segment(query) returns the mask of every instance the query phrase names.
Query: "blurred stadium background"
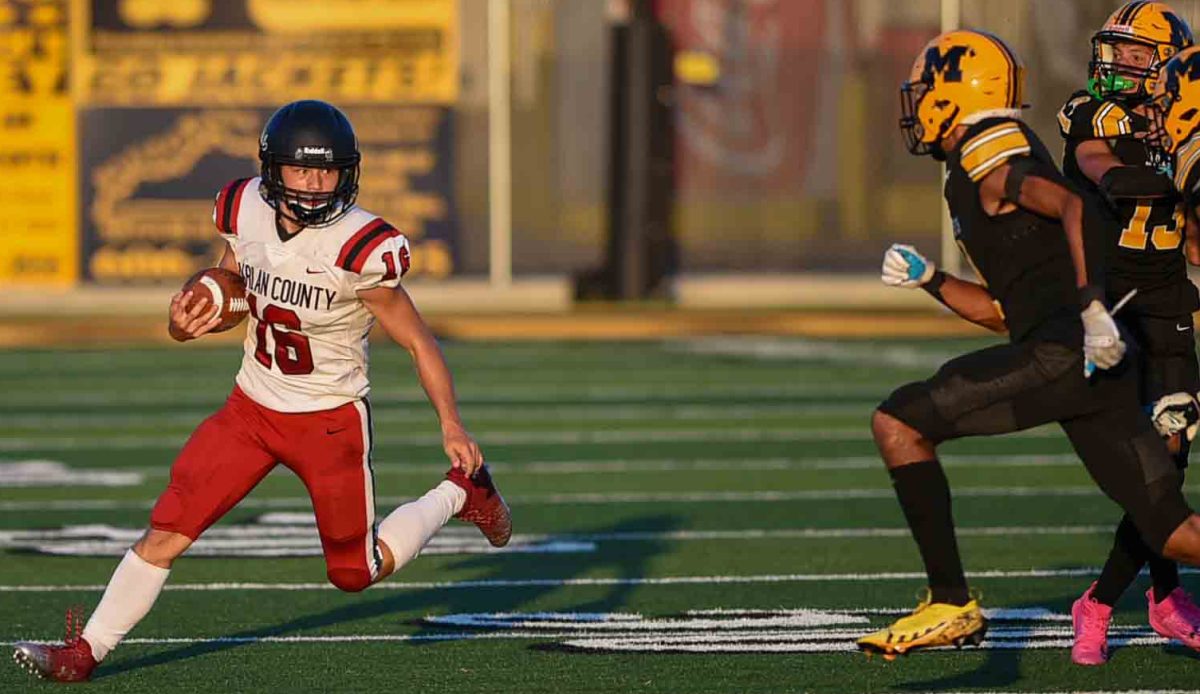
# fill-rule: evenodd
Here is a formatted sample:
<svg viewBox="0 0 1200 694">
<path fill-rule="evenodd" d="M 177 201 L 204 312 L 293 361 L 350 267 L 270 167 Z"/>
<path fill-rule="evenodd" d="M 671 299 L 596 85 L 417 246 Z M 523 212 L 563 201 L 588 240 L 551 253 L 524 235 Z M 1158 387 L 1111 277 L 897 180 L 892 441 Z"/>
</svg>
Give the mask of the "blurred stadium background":
<svg viewBox="0 0 1200 694">
<path fill-rule="evenodd" d="M 256 172 L 255 137 L 273 107 L 298 97 L 324 98 L 346 108 L 357 127 L 365 153 L 362 203 L 405 230 L 416 247 L 411 288 L 425 309 L 438 312 L 505 310 L 563 312 L 579 306 L 575 298 L 648 299 L 676 308 L 832 307 L 932 309 L 914 293 L 885 291 L 872 280 L 883 248 L 894 238 L 916 243 L 956 269 L 957 252 L 943 249 L 938 167 L 907 155 L 896 134 L 897 88 L 920 45 L 945 27 L 985 27 L 1012 43 L 1029 68 L 1030 120 L 1052 149 L 1058 149 L 1053 113 L 1085 79 L 1090 33 L 1119 2 L 1092 0 L 990 2 L 982 0 L 326 0 L 6 0 L 0 2 L 0 197 L 0 313 L 10 321 L 49 312 L 160 314 L 167 291 L 215 257 L 209 201 L 223 180 Z M 1194 22 L 1200 18 L 1200 1 L 1179 0 L 1172 5 Z"/>
<path fill-rule="evenodd" d="M 1195 654 L 1161 642 L 1145 625 L 1145 607 L 1133 590 L 1118 609 L 1114 661 L 1099 670 L 1070 665 L 1070 608 L 1106 554 L 1119 511 L 1096 490 L 1057 429 L 946 445 L 964 559 L 995 620 L 984 648 L 865 664 L 852 638 L 908 610 L 925 577 L 866 425 L 872 408 L 897 384 L 924 377 L 954 355 L 998 339 L 952 317 L 921 293 L 886 289 L 877 278 L 882 251 L 895 239 L 913 243 L 953 270 L 958 258 L 945 250 L 939 166 L 907 154 L 897 133 L 898 89 L 921 45 L 946 27 L 982 27 L 1008 40 L 1028 67 L 1029 120 L 1053 152 L 1060 149 L 1054 113 L 1086 79 L 1090 34 L 1120 2 L 1106 0 L 0 0 L 0 625 L 0 641 L 58 638 L 65 604 L 95 605 L 116 559 L 140 529 L 182 441 L 228 394 L 242 329 L 184 345 L 166 344 L 166 300 L 188 274 L 215 261 L 212 198 L 228 179 L 255 174 L 258 130 L 273 107 L 300 97 L 326 98 L 349 111 L 365 151 L 362 204 L 404 229 L 416 248 L 408 288 L 445 343 L 464 414 L 513 506 L 517 534 L 510 550 L 493 554 L 471 528 L 452 528 L 401 574 L 363 594 L 343 595 L 327 585 L 304 489 L 290 473 L 272 475 L 179 565 L 157 608 L 101 669 L 93 691 L 382 691 L 400 686 L 411 691 L 1024 691 L 1195 688 Z M 446 469 L 436 423 L 401 349 L 372 352 L 380 511 L 424 489 Z M 0 666 L 0 691 L 23 691 L 30 683 L 16 667 Z M 591 638 L 611 620 L 646 619 L 611 638 Z M 1200 26 L 1200 0 L 1173 0 L 1172 7 Z M 510 621 L 480 626 L 479 614 L 501 611 Z"/>
</svg>

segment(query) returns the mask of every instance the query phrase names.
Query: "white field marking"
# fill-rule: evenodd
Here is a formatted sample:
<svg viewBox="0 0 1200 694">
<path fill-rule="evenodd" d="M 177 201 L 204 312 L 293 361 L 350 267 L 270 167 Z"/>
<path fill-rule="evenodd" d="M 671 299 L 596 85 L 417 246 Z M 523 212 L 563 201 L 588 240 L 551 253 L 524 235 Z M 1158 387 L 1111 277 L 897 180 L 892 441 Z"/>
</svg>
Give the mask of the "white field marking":
<svg viewBox="0 0 1200 694">
<path fill-rule="evenodd" d="M 908 528 L 817 528 L 714 530 L 633 531 L 596 533 L 515 534 L 512 541 L 531 543 L 555 540 L 569 542 L 703 541 L 720 540 L 902 538 L 911 535 Z M 1109 534 L 1114 530 L 1112 525 L 1076 525 L 1072 526 L 1002 526 L 956 527 L 958 536 L 976 537 L 1040 536 Z M 265 514 L 257 518 L 255 528 L 273 529 L 272 525 L 295 530 L 304 525 L 315 529 L 315 518 L 312 514 L 276 512 Z M 125 537 L 136 540 L 142 531 L 121 529 Z M 0 547 L 4 546 L 6 532 L 0 530 Z M 44 533 L 48 531 L 16 531 L 16 533 Z M 248 526 L 235 526 L 226 530 L 238 530 Z"/>
<path fill-rule="evenodd" d="M 483 640 L 568 638 L 577 635 L 569 631 L 559 634 L 542 632 L 466 632 L 462 633 L 416 634 L 373 634 L 305 636 L 260 636 L 128 638 L 121 641 L 121 645 L 177 645 L 200 644 L 255 644 L 260 643 L 313 644 L 380 642 Z M 0 646 L 13 646 L 20 641 L 47 644 L 60 642 L 22 639 L 0 642 Z"/>
<path fill-rule="evenodd" d="M 565 404 L 554 407 L 536 406 L 507 407 L 487 406 L 465 406 L 461 408 L 465 420 L 470 422 L 553 421 L 641 421 L 645 420 L 706 421 L 756 420 L 766 417 L 789 417 L 867 415 L 876 404 L 876 400 L 863 400 L 857 403 L 795 404 L 786 403 L 749 405 L 740 404 L 634 405 L 630 404 L 590 405 Z M 212 412 L 207 409 L 198 409 L 189 412 L 167 411 L 138 414 L 112 413 L 17 415 L 5 416 L 0 422 L 1 427 L 54 431 L 88 429 L 106 429 L 145 425 L 191 427 L 197 425 Z M 433 411 L 424 403 L 407 407 L 381 407 L 371 410 L 376 424 L 401 424 L 412 425 L 414 421 L 436 421 Z"/>
<path fill-rule="evenodd" d="M 684 471 L 720 472 L 779 471 L 879 470 L 883 464 L 877 456 L 847 456 L 812 458 L 742 458 L 692 459 L 615 459 L 544 461 L 516 463 L 487 461 L 493 472 L 502 472 L 506 476 L 527 474 L 546 475 L 572 475 L 616 473 L 650 473 Z M 940 459 L 944 467 L 951 468 L 983 467 L 990 468 L 1019 468 L 1074 467 L 1082 465 L 1077 456 L 1068 454 L 979 455 L 948 455 Z M 375 476 L 434 475 L 444 472 L 444 464 L 406 464 L 376 460 Z M 169 475 L 169 466 L 161 462 L 146 465 L 117 468 L 123 472 L 133 472 L 149 477 L 160 477 Z"/>
<path fill-rule="evenodd" d="M 294 557 L 319 556 L 323 554 L 314 516 L 310 514 L 289 514 L 303 518 L 297 523 L 283 525 L 276 522 L 272 524 L 254 523 L 213 528 L 188 549 L 189 555 L 209 557 Z M 101 524 L 66 526 L 52 530 L 30 530 L 0 531 L 0 549 L 16 549 L 60 556 L 122 556 L 144 531 L 139 528 L 124 528 Z M 489 554 L 504 553 L 529 554 L 595 553 L 597 547 L 595 541 L 545 536 L 517 536 L 504 548 L 493 548 L 474 528 L 448 528 L 434 537 L 422 550 L 421 554 L 434 555 Z"/>
<path fill-rule="evenodd" d="M 1032 608 L 981 608 L 989 619 L 1004 621 L 1043 622 L 1060 622 L 1069 623 L 1073 618 L 1068 614 L 1054 612 L 1046 608 L 1036 607 Z M 787 614 L 797 610 L 732 608 L 686 610 L 683 614 L 689 616 L 713 616 L 717 615 L 738 616 L 754 616 L 766 613 L 775 614 Z M 836 609 L 838 613 L 847 615 L 890 616 L 901 616 L 912 612 L 912 606 L 905 607 Z M 1115 625 L 1113 629 L 1124 628 Z M 797 608 L 801 611 L 810 608 Z"/>
<path fill-rule="evenodd" d="M 796 501 L 835 501 L 893 499 L 894 491 L 890 488 L 845 488 L 839 489 L 775 491 L 635 492 L 587 493 L 557 493 L 534 495 L 505 495 L 511 505 L 587 505 L 665 503 L 772 503 Z M 153 507 L 153 500 L 73 499 L 0 501 L 0 512 L 79 511 L 140 509 Z M 1062 487 L 960 487 L 953 490 L 955 498 L 1009 498 L 1104 497 L 1095 486 L 1066 486 Z M 238 503 L 238 508 L 279 509 L 311 507 L 311 499 L 304 497 L 247 498 Z M 413 497 L 376 497 L 376 505 L 390 508 L 411 501 Z M 1189 485 L 1183 489 L 1188 492 L 1200 490 L 1200 485 Z"/>
<path fill-rule="evenodd" d="M 634 614 L 577 613 L 474 613 L 428 616 L 422 621 L 433 626 L 476 629 L 559 632 L 570 628 L 584 635 L 566 640 L 564 646 L 585 650 L 620 651 L 747 652 L 853 652 L 855 639 L 861 636 L 869 619 L 858 611 L 802 608 L 787 610 L 715 610 L 649 618 Z M 1070 645 L 1073 637 L 1068 615 L 1025 609 L 989 611 L 992 624 L 982 649 L 1059 648 Z M 1163 644 L 1163 640 L 1146 627 L 1116 627 L 1110 630 L 1111 641 L 1127 645 Z"/>
<path fill-rule="evenodd" d="M 764 634 L 751 638 L 732 639 L 727 635 L 699 636 L 682 639 L 666 639 L 655 637 L 640 639 L 627 637 L 566 639 L 561 645 L 582 650 L 615 652 L 666 653 L 851 653 L 859 652 L 853 640 L 862 633 L 848 634 L 835 642 L 803 641 L 786 631 L 774 634 Z M 1073 639 L 1069 637 L 1045 640 L 1019 639 L 1009 640 L 996 637 L 989 631 L 988 637 L 978 650 L 1028 650 L 1065 649 L 1072 647 Z M 1162 645 L 1162 638 L 1149 632 L 1145 636 L 1134 638 L 1109 637 L 1109 645 L 1121 647 L 1149 647 Z M 924 650 L 955 651 L 951 647 Z"/>
<path fill-rule="evenodd" d="M 639 429 L 488 431 L 475 432 L 481 445 L 560 445 L 664 443 L 856 441 L 870 442 L 872 438 L 868 426 L 849 428 L 772 429 L 754 428 L 704 429 Z M 34 450 L 124 450 L 150 448 L 174 448 L 182 446 L 188 436 L 179 435 L 123 435 L 108 437 L 6 437 L 0 441 L 0 452 L 14 452 Z M 440 446 L 443 440 L 436 434 L 391 434 L 378 435 L 375 445 Z M 1010 437 L 1045 439 L 1063 437 L 1062 431 L 1049 427 L 1039 427 L 1035 429 L 1004 435 Z"/>
<path fill-rule="evenodd" d="M 287 540 L 237 541 L 199 542 L 188 550 L 188 556 L 226 558 L 259 558 L 318 557 L 324 555 L 318 539 L 304 540 Z M 493 547 L 485 542 L 463 542 L 447 543 L 434 540 L 421 549 L 421 555 L 529 554 L 576 554 L 596 552 L 596 543 L 555 541 L 532 544 L 511 544 L 502 548 Z M 53 556 L 120 557 L 128 551 L 131 542 L 99 541 L 79 541 L 67 543 L 21 545 L 19 548 Z"/>
<path fill-rule="evenodd" d="M 657 619 L 644 617 L 638 614 L 575 613 L 469 613 L 425 617 L 422 621 L 428 624 L 464 628 L 493 628 L 560 629 L 565 627 L 592 632 L 618 631 L 622 632 L 694 630 L 779 629 L 807 628 L 849 624 L 869 624 L 870 620 L 864 616 L 849 616 L 840 612 L 814 609 L 801 609 L 784 612 L 762 612 L 745 616 L 723 615 L 719 618 L 698 617 Z"/>
<path fill-rule="evenodd" d="M 116 487 L 136 486 L 142 483 L 144 478 L 141 473 L 132 471 L 118 471 L 103 469 L 72 468 L 61 462 L 48 460 L 20 460 L 10 462 L 0 461 L 0 488 L 62 486 L 81 487 L 85 486 Z"/>
<path fill-rule="evenodd" d="M 779 360 L 820 361 L 857 364 L 877 368 L 881 367 L 920 368 L 937 369 L 947 361 L 965 353 L 961 351 L 919 349 L 912 346 L 865 344 L 859 342 L 816 340 L 801 338 L 769 337 L 714 337 L 693 339 L 667 346 L 668 350 L 706 356 L 729 356 L 748 357 L 759 360 Z"/>
<path fill-rule="evenodd" d="M 537 554 L 589 553 L 597 551 L 597 543 L 624 542 L 658 542 L 909 538 L 908 528 L 804 528 L 782 529 L 638 531 L 595 533 L 516 534 L 506 548 L 493 548 L 472 528 L 445 528 L 422 550 L 422 554 L 433 555 L 509 553 Z M 288 557 L 321 556 L 322 550 L 316 531 L 315 517 L 310 513 L 267 513 L 249 524 L 214 527 L 189 549 L 189 556 L 222 557 Z M 121 556 L 144 530 L 100 524 L 70 525 L 57 529 L 0 531 L 0 549 L 18 549 L 62 556 Z M 958 528 L 958 536 L 965 537 L 1077 536 L 1112 534 L 1111 526 L 1082 525 L 1078 526 L 1008 526 Z"/>
<path fill-rule="evenodd" d="M 600 578 L 487 579 L 439 582 L 415 582 L 385 581 L 372 586 L 371 590 L 439 590 L 579 587 L 709 585 L 812 583 L 834 582 L 871 583 L 886 581 L 923 581 L 927 579 L 925 572 L 872 572 L 865 573 L 786 574 Z M 214 583 L 167 584 L 164 590 L 190 592 L 273 591 L 330 591 L 338 589 L 326 583 L 212 582 Z M 968 571 L 966 575 L 973 579 L 1050 579 L 1095 576 L 1100 570 L 1099 566 L 1066 569 L 1041 569 Z M 0 593 L 98 592 L 105 590 L 106 584 L 64 584 L 60 585 L 0 585 Z M 1180 574 L 1200 574 L 1200 569 L 1180 566 Z"/>
<path fill-rule="evenodd" d="M 460 405 L 511 403 L 515 399 L 542 404 L 585 400 L 593 403 L 633 401 L 642 404 L 657 402 L 675 403 L 686 398 L 709 400 L 719 397 L 737 397 L 749 399 L 802 397 L 861 398 L 884 398 L 893 386 L 870 383 L 848 384 L 840 380 L 799 382 L 769 385 L 699 382 L 693 380 L 639 385 L 577 385 L 569 383 L 548 384 L 544 386 L 460 384 Z M 97 391 L 75 390 L 58 391 L 40 390 L 5 394 L 4 410 L 51 406 L 74 407 L 132 405 L 159 406 L 202 405 L 219 406 L 228 394 L 228 390 L 196 391 L 180 388 L 177 382 L 174 388 L 116 390 L 106 384 Z M 376 388 L 371 391 L 372 405 L 386 405 L 390 403 L 428 403 L 425 394 L 418 388 Z"/>
<path fill-rule="evenodd" d="M 840 489 L 773 491 L 644 492 L 578 493 L 558 493 L 535 495 L 505 495 L 511 505 L 545 505 L 677 503 L 771 503 L 797 501 L 835 501 L 893 499 L 894 491 L 890 488 L 848 488 Z M 0 501 L 0 512 L 23 512 L 77 510 L 118 510 L 152 508 L 155 500 L 69 499 Z M 1095 486 L 1068 486 L 1064 487 L 962 487 L 952 490 L 955 498 L 1009 498 L 1104 497 Z M 311 507 L 311 499 L 303 497 L 247 498 L 238 503 L 239 508 L 285 509 Z M 376 505 L 390 508 L 412 501 L 414 497 L 376 497 Z M 1200 485 L 1187 485 L 1183 491 L 1190 492 L 1200 490 Z"/>
</svg>

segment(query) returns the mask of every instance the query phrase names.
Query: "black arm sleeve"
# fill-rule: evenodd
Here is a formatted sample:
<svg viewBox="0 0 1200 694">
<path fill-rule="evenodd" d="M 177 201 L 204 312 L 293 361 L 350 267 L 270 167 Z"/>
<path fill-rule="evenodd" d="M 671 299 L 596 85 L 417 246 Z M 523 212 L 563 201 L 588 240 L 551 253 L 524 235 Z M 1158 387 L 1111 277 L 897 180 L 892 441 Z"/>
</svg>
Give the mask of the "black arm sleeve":
<svg viewBox="0 0 1200 694">
<path fill-rule="evenodd" d="M 1107 171 L 1099 180 L 1099 188 L 1112 203 L 1122 199 L 1138 199 L 1171 197 L 1175 192 L 1173 184 L 1169 178 L 1146 166 L 1115 166 Z"/>
<path fill-rule="evenodd" d="M 1118 222 L 1108 209 L 1092 195 L 1080 194 L 1083 205 L 1083 238 L 1088 286 L 1081 289 L 1081 306 L 1085 307 L 1093 299 L 1097 299 L 1104 303 L 1106 280 L 1106 258 L 1110 241 L 1116 234 L 1113 228 Z"/>
</svg>

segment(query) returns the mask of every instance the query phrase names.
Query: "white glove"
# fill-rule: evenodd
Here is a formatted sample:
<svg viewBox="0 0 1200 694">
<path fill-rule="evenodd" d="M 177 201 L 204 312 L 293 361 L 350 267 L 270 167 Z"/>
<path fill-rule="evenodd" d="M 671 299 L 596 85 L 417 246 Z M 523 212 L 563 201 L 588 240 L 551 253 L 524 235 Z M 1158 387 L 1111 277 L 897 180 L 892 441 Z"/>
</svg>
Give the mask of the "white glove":
<svg viewBox="0 0 1200 694">
<path fill-rule="evenodd" d="M 1084 352 L 1085 358 L 1084 373 L 1085 377 L 1090 376 L 1095 368 L 1108 369 L 1117 365 L 1125 354 L 1126 346 L 1120 337 L 1118 329 L 1112 317 L 1100 301 L 1094 299 L 1081 314 L 1084 330 Z"/>
<path fill-rule="evenodd" d="M 917 288 L 929 282 L 933 277 L 935 270 L 935 264 L 924 257 L 912 246 L 903 244 L 893 244 L 885 253 L 882 266 L 881 280 L 885 285 L 909 288 Z"/>
<path fill-rule="evenodd" d="M 1194 440 L 1200 424 L 1200 404 L 1192 394 L 1184 392 L 1179 392 L 1165 395 L 1155 402 L 1152 411 L 1152 420 L 1157 431 L 1164 438 L 1168 438 L 1182 431 L 1188 441 Z"/>
</svg>

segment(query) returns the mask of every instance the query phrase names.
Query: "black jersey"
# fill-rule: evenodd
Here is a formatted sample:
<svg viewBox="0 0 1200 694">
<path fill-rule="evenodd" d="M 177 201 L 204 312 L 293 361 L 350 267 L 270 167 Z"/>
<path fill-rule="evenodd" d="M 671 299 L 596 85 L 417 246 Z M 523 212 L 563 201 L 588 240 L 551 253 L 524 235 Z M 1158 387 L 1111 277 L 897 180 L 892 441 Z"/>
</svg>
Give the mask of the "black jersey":
<svg viewBox="0 0 1200 694">
<path fill-rule="evenodd" d="M 1191 137 L 1179 145 L 1174 155 L 1174 185 L 1183 197 L 1185 207 L 1195 209 L 1200 206 L 1200 150 L 1200 134 Z"/>
<path fill-rule="evenodd" d="M 1119 201 L 1113 211 L 1118 219 L 1108 232 L 1114 236 L 1108 244 L 1106 283 L 1111 302 L 1135 288 L 1139 291 L 1129 308 L 1151 315 L 1172 316 L 1188 314 L 1200 308 L 1200 296 L 1188 278 L 1185 259 L 1181 250 L 1185 228 L 1184 206 L 1179 196 L 1161 199 Z M 1098 100 L 1085 91 L 1074 93 L 1058 114 L 1060 129 L 1065 142 L 1062 169 L 1066 177 L 1084 194 L 1102 198 L 1099 187 L 1080 171 L 1076 158 L 1076 149 L 1080 142 L 1097 139 L 1106 140 L 1117 158 L 1125 165 L 1158 167 L 1154 155 L 1137 135 L 1149 129 L 1148 119 L 1123 107 L 1119 102 Z"/>
<path fill-rule="evenodd" d="M 1051 156 L 1035 134 L 1021 121 L 1009 118 L 989 118 L 969 126 L 955 152 L 948 153 L 944 193 L 952 218 L 956 240 L 989 292 L 1000 304 L 1012 341 L 1019 341 L 1051 318 L 1066 317 L 1078 324 L 1078 303 L 1074 269 L 1065 233 L 1059 221 L 1048 219 L 1022 208 L 996 216 L 988 216 L 980 201 L 979 183 L 992 171 L 1015 158 L 1032 157 L 1035 161 L 1034 173 L 1069 186 L 1058 171 Z"/>
</svg>

